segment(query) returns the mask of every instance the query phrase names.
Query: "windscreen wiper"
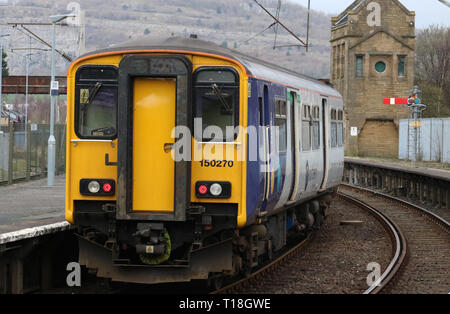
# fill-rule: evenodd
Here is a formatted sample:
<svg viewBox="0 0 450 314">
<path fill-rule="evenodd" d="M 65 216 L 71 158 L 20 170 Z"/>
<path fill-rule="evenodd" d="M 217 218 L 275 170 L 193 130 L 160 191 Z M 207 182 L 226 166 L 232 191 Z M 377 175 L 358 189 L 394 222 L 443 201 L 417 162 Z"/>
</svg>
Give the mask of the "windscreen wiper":
<svg viewBox="0 0 450 314">
<path fill-rule="evenodd" d="M 223 96 L 223 94 L 219 88 L 217 84 L 212 84 L 211 86 L 214 92 L 218 97 L 220 101 L 225 108 L 227 112 L 232 112 L 232 108 L 229 105 L 226 100 Z"/>
<path fill-rule="evenodd" d="M 99 91 L 103 84 L 101 82 L 97 82 L 94 87 L 90 90 L 89 95 L 88 102 L 84 105 L 82 109 L 83 111 L 87 109 L 87 108 L 93 101 L 97 95 Z"/>
</svg>

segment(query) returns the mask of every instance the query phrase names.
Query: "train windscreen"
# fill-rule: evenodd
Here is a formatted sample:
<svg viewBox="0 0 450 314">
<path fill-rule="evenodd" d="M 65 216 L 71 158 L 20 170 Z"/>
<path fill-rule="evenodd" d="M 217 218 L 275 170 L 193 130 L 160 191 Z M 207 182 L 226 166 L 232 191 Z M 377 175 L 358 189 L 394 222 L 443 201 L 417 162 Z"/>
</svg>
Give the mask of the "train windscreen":
<svg viewBox="0 0 450 314">
<path fill-rule="evenodd" d="M 76 85 L 76 95 L 75 99 L 76 105 L 76 133 L 81 138 L 87 138 L 110 139 L 115 137 L 117 132 L 117 121 L 118 88 L 117 81 L 118 75 L 116 69 L 111 68 L 92 67 L 88 66 L 82 68 L 77 72 Z"/>
</svg>

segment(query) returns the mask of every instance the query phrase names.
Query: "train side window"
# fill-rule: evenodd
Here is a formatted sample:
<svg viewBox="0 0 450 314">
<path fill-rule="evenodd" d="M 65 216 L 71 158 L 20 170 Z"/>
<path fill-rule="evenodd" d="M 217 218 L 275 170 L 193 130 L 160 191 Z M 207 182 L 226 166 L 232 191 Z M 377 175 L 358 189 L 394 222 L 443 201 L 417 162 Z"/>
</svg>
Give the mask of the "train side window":
<svg viewBox="0 0 450 314">
<path fill-rule="evenodd" d="M 331 126 L 330 130 L 331 134 L 331 147 L 337 147 L 337 113 L 335 109 L 332 109 L 331 112 Z"/>
<path fill-rule="evenodd" d="M 275 124 L 278 128 L 279 135 L 278 137 L 278 141 L 279 145 L 278 150 L 279 153 L 283 153 L 287 151 L 287 122 L 286 105 L 286 101 L 284 100 L 275 100 Z"/>
<path fill-rule="evenodd" d="M 320 109 L 318 106 L 314 106 L 313 108 L 312 121 L 312 135 L 313 143 L 312 141 L 313 149 L 314 150 L 316 150 L 320 148 Z"/>
<path fill-rule="evenodd" d="M 307 151 L 311 150 L 311 121 L 312 117 L 311 116 L 311 109 L 310 105 L 303 105 L 302 124 L 302 149 L 303 151 Z"/>
<path fill-rule="evenodd" d="M 344 111 L 340 110 L 338 112 L 337 132 L 337 143 L 339 147 L 342 147 L 344 144 L 344 129 L 343 116 L 343 112 Z"/>
<path fill-rule="evenodd" d="M 86 139 L 114 139 L 117 134 L 117 117 L 118 95 L 118 71 L 116 67 L 112 66 L 87 65 L 82 67 L 77 71 L 75 81 L 75 132 L 79 138 Z"/>
<path fill-rule="evenodd" d="M 196 112 L 195 117 L 202 119 L 203 132 L 208 127 L 215 127 L 222 131 L 223 141 L 234 141 L 238 134 L 226 139 L 227 133 L 227 128 L 231 127 L 234 130 L 239 123 L 238 115 L 239 101 L 239 77 L 237 72 L 231 68 L 202 67 L 197 70 L 194 75 L 194 95 Z M 215 139 L 222 140 L 218 134 L 214 134 Z M 211 140 L 214 138 L 203 138 L 203 140 Z"/>
</svg>

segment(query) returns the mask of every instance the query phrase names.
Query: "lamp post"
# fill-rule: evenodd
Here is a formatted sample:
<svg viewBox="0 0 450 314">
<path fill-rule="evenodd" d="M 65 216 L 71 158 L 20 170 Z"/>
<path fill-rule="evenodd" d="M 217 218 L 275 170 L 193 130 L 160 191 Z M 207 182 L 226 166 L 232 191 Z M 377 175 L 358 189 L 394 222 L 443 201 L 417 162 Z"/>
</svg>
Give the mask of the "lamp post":
<svg viewBox="0 0 450 314">
<path fill-rule="evenodd" d="M 0 35 L 0 121 L 1 123 L 2 113 L 3 104 L 2 99 L 2 81 L 3 63 L 3 45 L 2 38 L 9 36 L 11 36 L 8 34 L 4 34 L 6 35 Z"/>
<path fill-rule="evenodd" d="M 38 63 L 36 62 L 30 62 L 31 60 L 32 53 L 28 53 L 30 54 L 27 54 L 25 58 L 26 58 L 26 84 L 25 113 L 25 149 L 27 149 L 27 142 L 28 136 L 27 138 L 28 126 L 28 109 L 29 105 L 28 100 L 29 80 L 29 67 L 33 65 Z"/>
<path fill-rule="evenodd" d="M 56 149 L 55 151 L 56 141 L 54 135 L 54 120 L 55 102 L 55 98 L 58 94 L 58 90 L 55 85 L 55 29 L 56 23 L 60 22 L 69 17 L 74 17 L 74 14 L 67 14 L 63 15 L 59 15 L 49 16 L 52 24 L 52 43 L 51 66 L 51 94 L 50 129 L 50 135 L 48 141 L 48 186 L 54 186 L 55 168 L 55 159 Z"/>
</svg>

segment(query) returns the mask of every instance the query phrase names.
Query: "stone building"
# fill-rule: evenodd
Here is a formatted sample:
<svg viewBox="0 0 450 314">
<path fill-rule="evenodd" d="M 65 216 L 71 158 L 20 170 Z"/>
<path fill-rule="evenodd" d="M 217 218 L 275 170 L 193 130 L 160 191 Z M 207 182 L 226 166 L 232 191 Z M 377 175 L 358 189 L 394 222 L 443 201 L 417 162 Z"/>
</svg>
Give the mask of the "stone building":
<svg viewBox="0 0 450 314">
<path fill-rule="evenodd" d="M 406 98 L 414 82 L 415 32 L 415 13 L 410 11 L 397 0 L 357 0 L 338 16 L 332 18 L 331 41 L 331 82 L 340 91 L 344 98 L 346 118 L 346 155 L 398 157 L 398 133 L 399 119 L 409 118 L 409 110 L 403 106 L 383 104 L 383 98 Z"/>
</svg>

